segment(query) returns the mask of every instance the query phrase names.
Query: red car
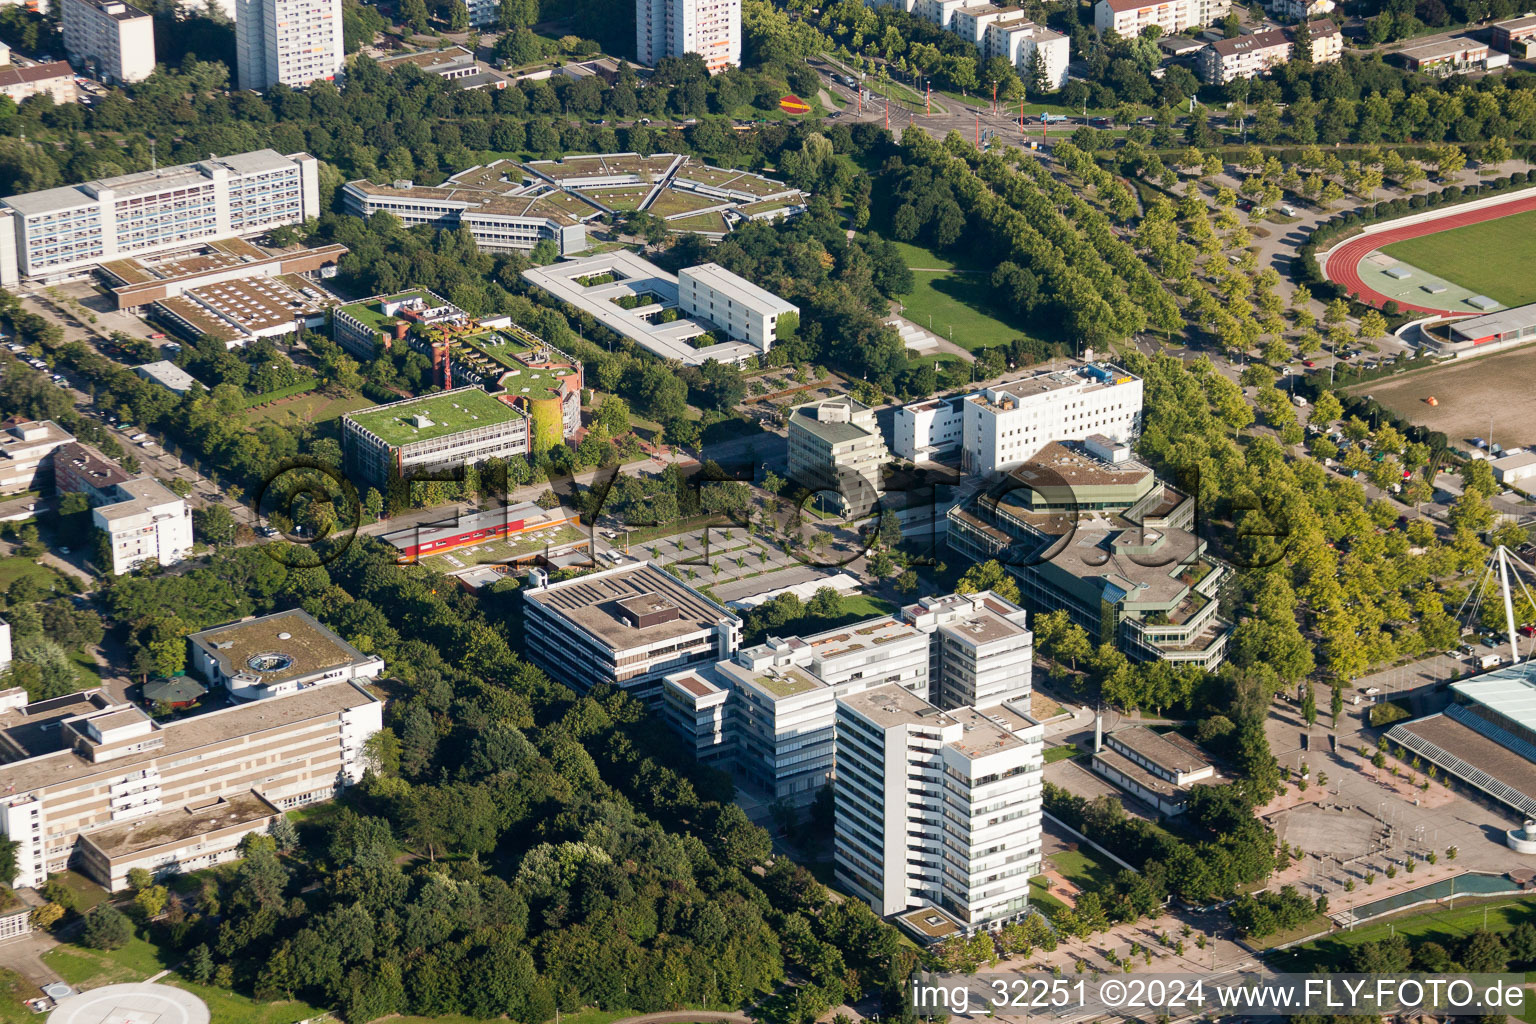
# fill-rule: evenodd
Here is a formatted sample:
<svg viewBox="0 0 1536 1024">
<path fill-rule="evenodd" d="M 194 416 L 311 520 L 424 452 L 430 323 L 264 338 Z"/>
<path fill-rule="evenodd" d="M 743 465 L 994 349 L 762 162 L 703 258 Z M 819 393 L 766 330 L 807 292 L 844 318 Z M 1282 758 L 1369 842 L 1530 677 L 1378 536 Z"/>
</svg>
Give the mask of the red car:
<svg viewBox="0 0 1536 1024">
<path fill-rule="evenodd" d="M 1303 365 L 1308 368 L 1314 368 L 1316 365 L 1315 361 L 1311 360 L 1304 360 Z"/>
<path fill-rule="evenodd" d="M 1518 631 L 1521 635 L 1528 636 L 1536 635 L 1536 627 L 1529 624 L 1518 627 Z"/>
</svg>

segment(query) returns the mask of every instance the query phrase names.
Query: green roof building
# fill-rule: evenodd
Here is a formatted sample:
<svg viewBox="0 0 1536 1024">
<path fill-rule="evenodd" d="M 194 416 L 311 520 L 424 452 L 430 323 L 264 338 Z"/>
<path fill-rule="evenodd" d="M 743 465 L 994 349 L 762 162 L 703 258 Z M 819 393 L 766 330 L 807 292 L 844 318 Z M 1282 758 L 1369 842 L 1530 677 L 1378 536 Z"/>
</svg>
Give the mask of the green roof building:
<svg viewBox="0 0 1536 1024">
<path fill-rule="evenodd" d="M 490 458 L 526 454 L 529 449 L 529 423 L 524 413 L 477 387 L 465 387 L 378 406 L 343 416 L 343 438 L 347 469 L 357 481 L 383 489 L 392 473 L 404 477 L 424 472 L 474 464 Z"/>
</svg>

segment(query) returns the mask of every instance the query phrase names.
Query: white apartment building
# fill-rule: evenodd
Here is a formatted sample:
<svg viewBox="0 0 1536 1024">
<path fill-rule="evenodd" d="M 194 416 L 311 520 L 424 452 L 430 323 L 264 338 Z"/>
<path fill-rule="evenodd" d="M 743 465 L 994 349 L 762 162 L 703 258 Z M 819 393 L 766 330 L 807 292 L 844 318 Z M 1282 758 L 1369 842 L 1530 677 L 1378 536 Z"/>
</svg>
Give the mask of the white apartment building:
<svg viewBox="0 0 1536 1024">
<path fill-rule="evenodd" d="M 712 262 L 679 270 L 677 277 L 678 305 L 687 314 L 705 319 L 726 331 L 730 338 L 743 340 L 766 354 L 776 340 L 779 319 L 786 315 L 798 316 L 800 308 Z"/>
<path fill-rule="evenodd" d="M 52 420 L 11 422 L 0 433 L 0 494 L 11 494 L 42 488 L 52 469 L 51 455 L 58 448 L 74 440 L 73 436 Z"/>
<path fill-rule="evenodd" d="M 1041 867 L 1043 728 L 1020 705 L 1005 705 L 986 713 L 967 707 L 946 711 L 898 686 L 880 686 L 838 700 L 836 716 L 837 771 L 833 782 L 836 799 L 835 858 L 837 880 L 864 899 L 883 917 L 919 907 L 939 907 L 968 934 L 1022 917 L 1028 907 L 1029 878 Z"/>
<path fill-rule="evenodd" d="M 1031 693 L 1032 638 L 1022 609 L 990 592 L 976 594 L 926 598 L 893 616 L 884 616 L 805 637 L 770 638 L 764 643 L 739 650 L 731 659 L 666 676 L 662 689 L 666 720 L 701 761 L 735 769 L 742 781 L 765 798 L 801 807 L 811 803 L 836 766 L 836 700 L 879 686 L 895 686 L 948 707 L 974 703 L 993 708 Z"/>
<path fill-rule="evenodd" d="M 75 866 L 111 890 L 126 888 L 128 871 L 141 866 L 153 872 L 192 871 L 234 858 L 241 837 L 262 829 L 283 810 L 329 799 L 345 786 L 360 781 L 366 766 L 365 741 L 382 727 L 382 702 L 354 684 L 306 689 L 286 697 L 195 714 L 166 723 L 155 722 L 135 704 L 115 701 L 105 690 L 87 691 L 29 704 L 24 693 L 0 692 L 0 835 L 18 842 L 16 886 L 41 886 L 48 875 Z"/>
<path fill-rule="evenodd" d="M 1116 442 L 1132 442 L 1140 433 L 1144 386 L 1141 379 L 1110 363 L 1094 362 L 1090 351 L 1086 362 L 1071 362 L 1065 369 L 1038 369 L 1023 377 L 956 398 L 923 401 L 898 409 L 895 421 L 895 454 L 917 463 L 960 456 L 961 466 L 970 473 L 990 473 L 1020 465 L 1053 440 L 1082 440 L 1097 434 Z"/>
<path fill-rule="evenodd" d="M 1054 90 L 1063 88 L 1067 82 L 1070 57 L 1070 41 L 1066 35 L 1041 26 L 1024 17 L 994 21 L 987 25 L 981 46 L 984 60 L 1000 55 L 1027 77 L 1033 73 L 1036 52 L 1040 55 L 1047 88 Z"/>
<path fill-rule="evenodd" d="M 61 23 L 64 46 L 71 59 L 82 64 L 104 82 L 116 84 L 142 81 L 155 70 L 156 56 L 152 19 L 150 15 L 120 0 L 60 0 Z"/>
<path fill-rule="evenodd" d="M 295 88 L 303 88 L 318 80 L 334 80 L 343 67 L 344 56 L 341 0 L 235 0 L 238 84 L 241 89 L 263 90 L 280 83 Z"/>
<path fill-rule="evenodd" d="M 1208 84 L 1225 84 L 1240 78 L 1250 78 L 1267 73 L 1273 68 L 1290 60 L 1293 47 L 1292 34 L 1289 29 L 1276 28 L 1265 31 L 1211 42 L 1198 53 L 1200 78 Z M 1311 39 L 1311 60 L 1315 63 L 1328 63 L 1342 59 L 1343 37 L 1339 28 L 1332 20 L 1320 19 L 1307 24 Z"/>
<path fill-rule="evenodd" d="M 884 492 L 882 469 L 891 456 L 870 408 L 845 395 L 793 409 L 788 422 L 788 471 L 790 480 L 835 505 L 843 516 L 858 516 L 868 513 Z"/>
<path fill-rule="evenodd" d="M 1206 26 L 1221 20 L 1230 12 L 1231 0 L 1099 0 L 1094 8 L 1096 29 L 1101 33 L 1112 30 L 1123 38 L 1136 38 L 1149 25 L 1158 25 L 1165 35 L 1177 34 L 1188 28 Z"/>
<path fill-rule="evenodd" d="M 203 630 L 188 636 L 190 669 L 213 687 L 222 687 L 239 700 L 262 700 L 289 695 L 316 686 L 375 679 L 385 670 L 382 658 L 362 653 L 301 609 L 291 609 Z"/>
<path fill-rule="evenodd" d="M 35 95 L 49 95 L 55 104 L 78 102 L 79 94 L 74 70 L 67 61 L 60 60 L 44 64 L 34 64 L 24 67 L 10 65 L 0 66 L 0 93 L 18 104 Z"/>
<path fill-rule="evenodd" d="M 92 524 L 107 534 L 110 546 L 111 573 L 122 576 L 146 561 L 153 560 L 164 566 L 181 561 L 194 545 L 191 512 L 187 502 L 151 477 L 140 476 L 115 485 L 115 501 L 92 508 Z"/>
<path fill-rule="evenodd" d="M 267 149 L 18 195 L 0 200 L 0 286 L 13 287 L 24 277 L 55 283 L 79 275 L 97 264 L 121 257 L 147 255 L 196 242 L 261 232 L 280 225 L 299 224 L 320 214 L 317 160 L 304 152 L 285 156 Z"/>
<path fill-rule="evenodd" d="M 550 584 L 542 570 L 532 570 L 528 586 L 521 591 L 525 604 L 524 651 L 537 665 L 581 694 L 603 683 L 612 684 L 653 705 L 660 700 L 664 675 L 698 669 L 730 657 L 740 645 L 742 620 L 658 565 L 646 562 L 626 564 Z"/>
<path fill-rule="evenodd" d="M 1021 5 L 1001 6 L 969 0 L 865 0 L 866 7 L 890 7 L 904 11 L 957 34 L 979 48 L 983 60 L 1000 55 L 1026 75 L 1031 73 L 1036 52 L 1040 52 L 1046 71 L 1047 88 L 1058 89 L 1066 84 L 1070 50 L 1069 37 L 1029 21 Z"/>
<path fill-rule="evenodd" d="M 1342 59 L 1344 44 L 1342 33 L 1338 25 L 1330 19 L 1320 18 L 1307 24 L 1312 42 L 1312 63 L 1317 64 L 1336 62 Z"/>
<path fill-rule="evenodd" d="M 654 66 L 660 59 L 694 53 L 702 57 L 711 75 L 741 63 L 741 0 L 636 0 L 637 60 L 643 65 Z"/>
<path fill-rule="evenodd" d="M 1334 0 L 1271 0 L 1266 9 L 1273 15 L 1295 21 L 1305 19 L 1309 21 L 1321 18 L 1333 12 L 1337 6 Z"/>
</svg>

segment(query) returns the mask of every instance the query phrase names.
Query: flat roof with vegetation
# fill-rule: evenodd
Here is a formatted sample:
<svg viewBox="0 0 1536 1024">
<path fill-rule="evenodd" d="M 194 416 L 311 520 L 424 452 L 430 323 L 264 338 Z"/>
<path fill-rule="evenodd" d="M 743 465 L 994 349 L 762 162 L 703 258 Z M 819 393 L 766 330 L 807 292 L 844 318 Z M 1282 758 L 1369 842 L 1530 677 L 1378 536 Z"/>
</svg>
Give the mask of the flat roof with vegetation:
<svg viewBox="0 0 1536 1024">
<path fill-rule="evenodd" d="M 391 446 L 399 446 L 446 436 L 479 427 L 506 422 L 522 416 L 518 411 L 478 388 L 464 388 L 380 406 L 355 413 L 347 414 L 347 418 Z M 431 426 L 417 426 L 414 419 L 421 415 L 431 422 Z"/>
<path fill-rule="evenodd" d="M 380 298 L 376 297 L 343 306 L 340 311 L 345 313 L 372 328 L 380 329 L 385 319 L 394 319 L 383 314 L 383 305 L 388 302 L 417 298 L 432 306 L 438 305 L 441 300 L 425 289 L 411 289 Z"/>
</svg>

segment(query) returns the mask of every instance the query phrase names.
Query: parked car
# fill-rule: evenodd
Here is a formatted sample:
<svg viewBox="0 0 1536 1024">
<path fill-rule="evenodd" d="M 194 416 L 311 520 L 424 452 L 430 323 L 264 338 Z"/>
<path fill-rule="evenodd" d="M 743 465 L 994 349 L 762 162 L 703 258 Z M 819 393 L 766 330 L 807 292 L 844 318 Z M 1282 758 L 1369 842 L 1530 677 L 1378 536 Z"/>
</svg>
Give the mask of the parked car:
<svg viewBox="0 0 1536 1024">
<path fill-rule="evenodd" d="M 1314 368 L 1316 365 L 1315 360 L 1308 359 L 1303 361 L 1303 365 L 1307 368 Z"/>
</svg>

